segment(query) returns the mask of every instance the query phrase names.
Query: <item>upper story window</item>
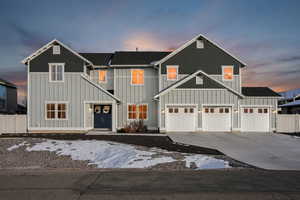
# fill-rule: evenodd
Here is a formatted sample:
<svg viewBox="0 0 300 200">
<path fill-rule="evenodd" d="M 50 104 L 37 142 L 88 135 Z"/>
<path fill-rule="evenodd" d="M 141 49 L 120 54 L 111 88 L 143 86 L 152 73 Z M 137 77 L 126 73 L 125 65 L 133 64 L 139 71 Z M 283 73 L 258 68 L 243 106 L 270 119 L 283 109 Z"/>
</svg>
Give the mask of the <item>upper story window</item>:
<svg viewBox="0 0 300 200">
<path fill-rule="evenodd" d="M 59 103 L 54 102 L 52 103 L 46 103 L 46 118 L 47 120 L 52 119 L 60 119 L 64 120 L 67 119 L 67 105 L 66 103 L 62 103 L 58 102 Z"/>
<path fill-rule="evenodd" d="M 98 70 L 98 81 L 101 83 L 106 83 L 107 81 L 107 71 L 105 70 Z"/>
<path fill-rule="evenodd" d="M 131 84 L 134 85 L 143 85 L 144 83 L 144 70 L 142 69 L 132 69 L 131 72 Z"/>
<path fill-rule="evenodd" d="M 7 96 L 7 90 L 5 86 L 1 85 L 0 86 L 0 109 L 4 109 L 6 108 Z"/>
<path fill-rule="evenodd" d="M 53 55 L 59 55 L 60 53 L 60 46 L 58 45 L 54 45 L 53 48 Z"/>
<path fill-rule="evenodd" d="M 202 39 L 198 39 L 196 43 L 198 49 L 203 49 L 204 47 L 204 43 Z"/>
<path fill-rule="evenodd" d="M 177 80 L 178 78 L 178 66 L 173 66 L 169 65 L 171 66 L 167 66 L 167 80 Z"/>
<path fill-rule="evenodd" d="M 64 63 L 49 63 L 49 78 L 50 82 L 63 82 L 64 80 Z"/>
<path fill-rule="evenodd" d="M 223 80 L 227 81 L 228 79 L 229 81 L 233 80 L 233 66 L 231 65 L 227 66 L 222 66 L 222 74 Z"/>
</svg>

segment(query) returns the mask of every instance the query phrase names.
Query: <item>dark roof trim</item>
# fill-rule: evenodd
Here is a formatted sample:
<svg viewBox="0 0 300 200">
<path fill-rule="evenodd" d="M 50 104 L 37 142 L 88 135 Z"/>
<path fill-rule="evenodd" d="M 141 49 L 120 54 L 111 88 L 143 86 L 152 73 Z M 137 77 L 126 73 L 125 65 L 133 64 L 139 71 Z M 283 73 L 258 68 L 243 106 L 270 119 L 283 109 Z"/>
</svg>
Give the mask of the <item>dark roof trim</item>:
<svg viewBox="0 0 300 200">
<path fill-rule="evenodd" d="M 6 86 L 7 87 L 16 88 L 18 87 L 14 84 L 2 79 L 0 79 L 0 85 Z"/>
<path fill-rule="evenodd" d="M 271 89 L 267 87 L 242 87 L 242 94 L 246 96 L 247 97 L 274 97 L 281 98 L 281 94 L 280 96 L 279 94 L 275 92 Z"/>
</svg>

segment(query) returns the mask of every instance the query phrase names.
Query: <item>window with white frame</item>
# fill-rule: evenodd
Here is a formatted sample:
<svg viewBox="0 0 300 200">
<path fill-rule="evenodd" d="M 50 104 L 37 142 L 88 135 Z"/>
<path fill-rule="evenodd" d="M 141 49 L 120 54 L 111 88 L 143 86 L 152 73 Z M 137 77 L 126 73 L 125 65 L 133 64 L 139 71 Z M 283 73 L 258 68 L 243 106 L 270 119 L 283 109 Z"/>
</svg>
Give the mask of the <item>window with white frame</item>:
<svg viewBox="0 0 300 200">
<path fill-rule="evenodd" d="M 67 104 L 65 103 L 46 103 L 46 119 L 67 119 Z"/>
<path fill-rule="evenodd" d="M 106 83 L 107 81 L 107 71 L 105 70 L 98 70 L 98 81 L 101 83 Z"/>
<path fill-rule="evenodd" d="M 130 104 L 129 106 L 128 104 L 128 119 L 132 120 L 136 119 L 145 120 L 147 119 L 148 111 L 148 105 L 146 104 L 137 104 L 139 105 L 134 104 Z"/>
<path fill-rule="evenodd" d="M 167 80 L 177 80 L 178 78 L 178 66 L 174 65 L 173 67 L 173 65 L 169 65 L 168 67 L 167 65 Z"/>
<path fill-rule="evenodd" d="M 131 84 L 134 85 L 144 85 L 144 70 L 142 69 L 132 69 L 131 72 Z"/>
<path fill-rule="evenodd" d="M 58 45 L 54 45 L 53 48 L 53 55 L 59 55 L 60 53 L 60 46 Z"/>
<path fill-rule="evenodd" d="M 50 82 L 63 82 L 64 80 L 64 64 L 62 63 L 49 63 L 49 76 Z"/>
<path fill-rule="evenodd" d="M 204 43 L 202 39 L 198 39 L 196 43 L 198 49 L 203 49 L 204 47 Z"/>
<path fill-rule="evenodd" d="M 234 80 L 233 79 L 233 66 L 231 65 L 227 65 L 229 66 L 222 66 L 222 74 L 223 80 L 228 81 Z"/>
</svg>

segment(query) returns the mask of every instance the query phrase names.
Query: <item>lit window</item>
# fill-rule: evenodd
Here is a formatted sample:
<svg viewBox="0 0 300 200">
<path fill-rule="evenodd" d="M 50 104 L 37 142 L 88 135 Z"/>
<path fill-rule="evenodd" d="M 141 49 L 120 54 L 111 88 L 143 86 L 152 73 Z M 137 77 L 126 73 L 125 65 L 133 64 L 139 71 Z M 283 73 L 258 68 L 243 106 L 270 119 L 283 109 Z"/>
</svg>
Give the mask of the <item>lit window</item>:
<svg viewBox="0 0 300 200">
<path fill-rule="evenodd" d="M 66 103 L 47 103 L 46 106 L 46 119 L 66 119 L 67 117 L 67 107 Z"/>
<path fill-rule="evenodd" d="M 145 120 L 147 119 L 148 107 L 146 104 L 142 104 L 138 105 L 132 104 L 133 105 L 128 105 L 128 119 L 140 119 Z"/>
<path fill-rule="evenodd" d="M 233 66 L 223 66 L 223 80 L 233 80 Z"/>
<path fill-rule="evenodd" d="M 134 85 L 143 85 L 144 83 L 144 70 L 140 69 L 132 69 L 131 72 L 131 84 Z"/>
<path fill-rule="evenodd" d="M 50 63 L 49 66 L 49 78 L 51 82 L 60 82 L 64 81 L 64 65 L 63 63 L 59 63 L 55 64 L 56 63 Z"/>
<path fill-rule="evenodd" d="M 147 119 L 147 109 L 148 111 L 147 105 L 139 105 L 139 119 L 143 119 L 143 120 Z"/>
<path fill-rule="evenodd" d="M 98 79 L 100 83 L 106 83 L 107 81 L 107 76 L 106 78 L 107 72 L 106 70 L 98 70 Z"/>
<path fill-rule="evenodd" d="M 53 48 L 53 55 L 59 55 L 60 53 L 60 46 L 58 45 L 54 45 Z"/>
<path fill-rule="evenodd" d="M 167 66 L 167 80 L 177 80 L 178 76 L 177 78 L 178 74 L 178 66 Z"/>
</svg>

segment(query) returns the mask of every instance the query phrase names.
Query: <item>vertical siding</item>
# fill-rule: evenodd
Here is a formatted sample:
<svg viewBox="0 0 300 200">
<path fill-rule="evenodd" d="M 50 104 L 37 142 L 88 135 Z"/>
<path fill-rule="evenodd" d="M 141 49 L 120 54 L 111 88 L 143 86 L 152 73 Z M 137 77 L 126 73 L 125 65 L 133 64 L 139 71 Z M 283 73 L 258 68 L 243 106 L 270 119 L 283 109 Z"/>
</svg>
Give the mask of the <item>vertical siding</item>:
<svg viewBox="0 0 300 200">
<path fill-rule="evenodd" d="M 262 106 L 271 106 L 271 128 L 276 128 L 276 113 L 273 113 L 272 110 L 276 110 L 277 108 L 277 103 L 278 99 L 276 98 L 268 97 L 262 98 L 264 97 L 248 97 L 242 100 L 241 99 L 240 105 L 244 105 L 255 106 L 255 105 Z"/>
<path fill-rule="evenodd" d="M 49 74 L 44 72 L 34 72 L 30 74 L 30 110 L 30 127 L 39 128 L 84 128 L 84 101 L 108 101 L 112 103 L 113 99 L 81 77 L 81 73 L 65 73 L 65 81 L 62 83 L 49 83 Z M 68 120 L 45 120 L 45 101 L 68 101 Z"/>
<path fill-rule="evenodd" d="M 103 88 L 107 90 L 113 90 L 114 88 L 114 78 L 113 69 L 105 69 L 103 70 L 107 70 L 107 83 L 99 83 L 98 80 L 98 70 L 91 70 L 90 72 L 90 76 L 92 80 L 96 83 L 97 83 Z"/>
<path fill-rule="evenodd" d="M 238 97 L 235 95 L 226 90 L 216 90 L 194 89 L 183 89 L 185 90 L 179 89 L 175 89 L 164 95 L 160 97 L 161 103 L 161 110 L 165 110 L 166 103 L 167 104 L 196 104 L 198 105 L 198 109 L 201 109 L 204 104 L 208 104 L 229 105 L 233 105 L 233 109 L 237 109 L 238 105 Z M 238 116 L 234 113 L 233 120 L 233 128 L 238 128 Z M 161 113 L 161 128 L 165 128 L 165 113 Z M 202 129 L 202 114 L 198 112 L 198 127 Z"/>
<path fill-rule="evenodd" d="M 158 80 L 157 71 L 152 68 L 144 68 L 144 74 L 145 78 L 144 85 L 140 86 L 131 85 L 131 69 L 117 68 L 115 71 L 116 84 L 115 87 L 115 96 L 121 99 L 121 103 L 118 107 L 117 113 L 118 113 L 118 120 L 117 128 L 123 127 L 123 126 L 128 123 L 127 116 L 127 104 L 131 103 L 136 104 L 140 104 L 144 103 L 148 104 L 148 118 L 145 122 L 146 125 L 151 128 L 158 128 L 157 111 L 157 102 L 152 99 L 158 92 Z"/>
</svg>

